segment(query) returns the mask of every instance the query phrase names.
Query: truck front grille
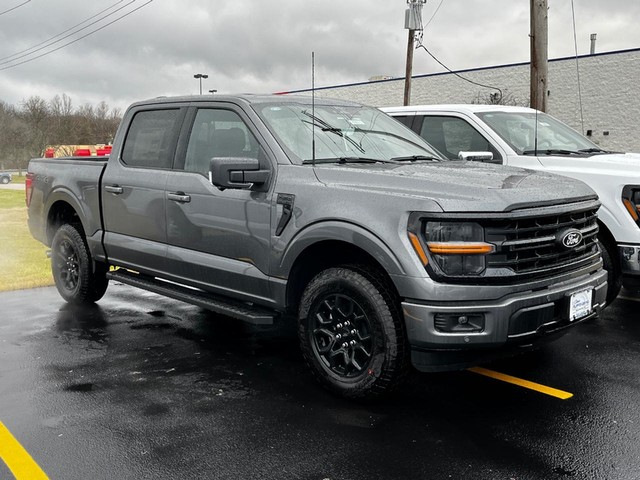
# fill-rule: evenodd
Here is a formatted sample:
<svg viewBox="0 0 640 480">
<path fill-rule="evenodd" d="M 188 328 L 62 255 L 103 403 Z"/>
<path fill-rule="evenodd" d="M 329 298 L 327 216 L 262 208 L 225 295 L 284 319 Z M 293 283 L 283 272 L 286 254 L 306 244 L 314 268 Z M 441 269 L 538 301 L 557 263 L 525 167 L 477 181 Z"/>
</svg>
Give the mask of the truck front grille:
<svg viewBox="0 0 640 480">
<path fill-rule="evenodd" d="M 493 245 L 495 251 L 483 255 L 482 261 L 467 261 L 463 255 L 430 253 L 430 260 L 426 267 L 433 279 L 440 281 L 464 284 L 508 284 L 519 281 L 542 279 L 578 270 L 593 271 L 601 267 L 597 215 L 600 204 L 595 198 L 574 203 L 522 208 L 507 212 L 469 213 L 456 212 L 436 214 L 415 213 L 410 219 L 410 231 L 421 231 L 424 242 L 429 242 L 431 232 L 441 233 L 436 230 L 442 226 L 470 224 L 481 227 L 480 239 L 477 228 L 467 229 L 461 235 L 474 240 L 457 240 L 461 242 L 482 242 Z M 455 233 L 443 229 L 446 235 L 455 238 Z M 472 254 L 466 257 L 472 260 Z"/>
<path fill-rule="evenodd" d="M 485 239 L 496 246 L 496 251 L 487 257 L 487 268 L 513 272 L 519 276 L 544 272 L 555 272 L 592 262 L 599 252 L 597 238 L 598 230 L 596 208 L 536 217 L 493 220 L 482 222 L 485 228 Z M 579 230 L 582 235 L 582 241 L 572 248 L 564 247 L 558 237 L 571 229 Z"/>
</svg>

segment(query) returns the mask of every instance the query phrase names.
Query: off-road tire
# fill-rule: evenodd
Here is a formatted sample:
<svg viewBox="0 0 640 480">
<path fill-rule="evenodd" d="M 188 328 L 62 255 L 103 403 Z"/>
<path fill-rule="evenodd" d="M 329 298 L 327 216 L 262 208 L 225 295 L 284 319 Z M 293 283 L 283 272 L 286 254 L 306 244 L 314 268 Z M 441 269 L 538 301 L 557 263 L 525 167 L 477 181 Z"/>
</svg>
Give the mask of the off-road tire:
<svg viewBox="0 0 640 480">
<path fill-rule="evenodd" d="M 61 296 L 68 302 L 74 304 L 82 304 L 93 303 L 101 298 L 107 290 L 108 282 L 106 275 L 107 269 L 105 265 L 98 263 L 94 264 L 84 237 L 82 227 L 74 224 L 63 224 L 57 230 L 52 241 L 52 251 L 51 260 L 52 272 L 55 284 Z"/>
<path fill-rule="evenodd" d="M 300 302 L 298 331 L 303 355 L 314 377 L 329 390 L 344 397 L 356 399 L 373 398 L 389 393 L 404 380 L 409 370 L 409 348 L 398 299 L 384 278 L 369 268 L 356 266 L 346 266 L 326 269 L 315 276 L 305 288 Z"/>
</svg>

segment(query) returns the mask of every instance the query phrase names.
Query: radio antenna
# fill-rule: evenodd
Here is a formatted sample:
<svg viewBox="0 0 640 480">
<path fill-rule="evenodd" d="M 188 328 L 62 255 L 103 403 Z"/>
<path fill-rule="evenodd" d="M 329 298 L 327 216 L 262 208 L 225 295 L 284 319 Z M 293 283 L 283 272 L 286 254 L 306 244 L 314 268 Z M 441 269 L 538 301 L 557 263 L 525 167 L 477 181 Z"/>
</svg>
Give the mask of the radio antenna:
<svg viewBox="0 0 640 480">
<path fill-rule="evenodd" d="M 315 53 L 316 52 L 312 51 L 312 163 L 315 168 L 315 126 L 316 122 L 315 111 Z"/>
</svg>

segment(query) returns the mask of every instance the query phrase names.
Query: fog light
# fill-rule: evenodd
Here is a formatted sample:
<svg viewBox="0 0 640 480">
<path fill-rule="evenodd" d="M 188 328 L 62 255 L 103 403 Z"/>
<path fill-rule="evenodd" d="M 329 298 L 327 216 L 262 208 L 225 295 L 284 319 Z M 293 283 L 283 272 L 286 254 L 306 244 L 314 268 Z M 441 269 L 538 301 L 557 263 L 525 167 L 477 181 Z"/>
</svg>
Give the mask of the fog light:
<svg viewBox="0 0 640 480">
<path fill-rule="evenodd" d="M 472 313 L 437 313 L 434 318 L 435 322 L 435 328 L 438 332 L 449 333 L 474 333 L 483 332 L 485 325 L 485 319 L 484 314 Z"/>
</svg>

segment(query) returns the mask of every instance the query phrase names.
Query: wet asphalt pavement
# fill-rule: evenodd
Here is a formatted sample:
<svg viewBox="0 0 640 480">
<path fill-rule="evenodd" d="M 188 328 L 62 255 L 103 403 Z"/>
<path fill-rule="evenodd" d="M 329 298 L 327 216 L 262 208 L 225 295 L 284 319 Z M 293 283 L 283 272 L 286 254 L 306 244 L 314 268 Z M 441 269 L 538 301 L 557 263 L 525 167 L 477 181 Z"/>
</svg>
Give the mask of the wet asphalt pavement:
<svg viewBox="0 0 640 480">
<path fill-rule="evenodd" d="M 303 364 L 295 336 L 285 331 L 260 331 L 194 307 L 115 283 L 95 308 L 67 306 L 52 288 L 0 293 L 0 419 L 52 480 L 117 479 L 302 479 L 306 480 L 447 479 L 640 479 L 640 297 L 626 292 L 600 318 L 572 329 L 566 336 L 534 352 L 491 364 L 487 368 L 574 393 L 565 401 L 467 371 L 437 374 L 413 374 L 405 386 L 391 398 L 374 404 L 353 403 L 331 396 L 314 383 Z M 14 478 L 0 461 L 0 479 Z"/>
</svg>

